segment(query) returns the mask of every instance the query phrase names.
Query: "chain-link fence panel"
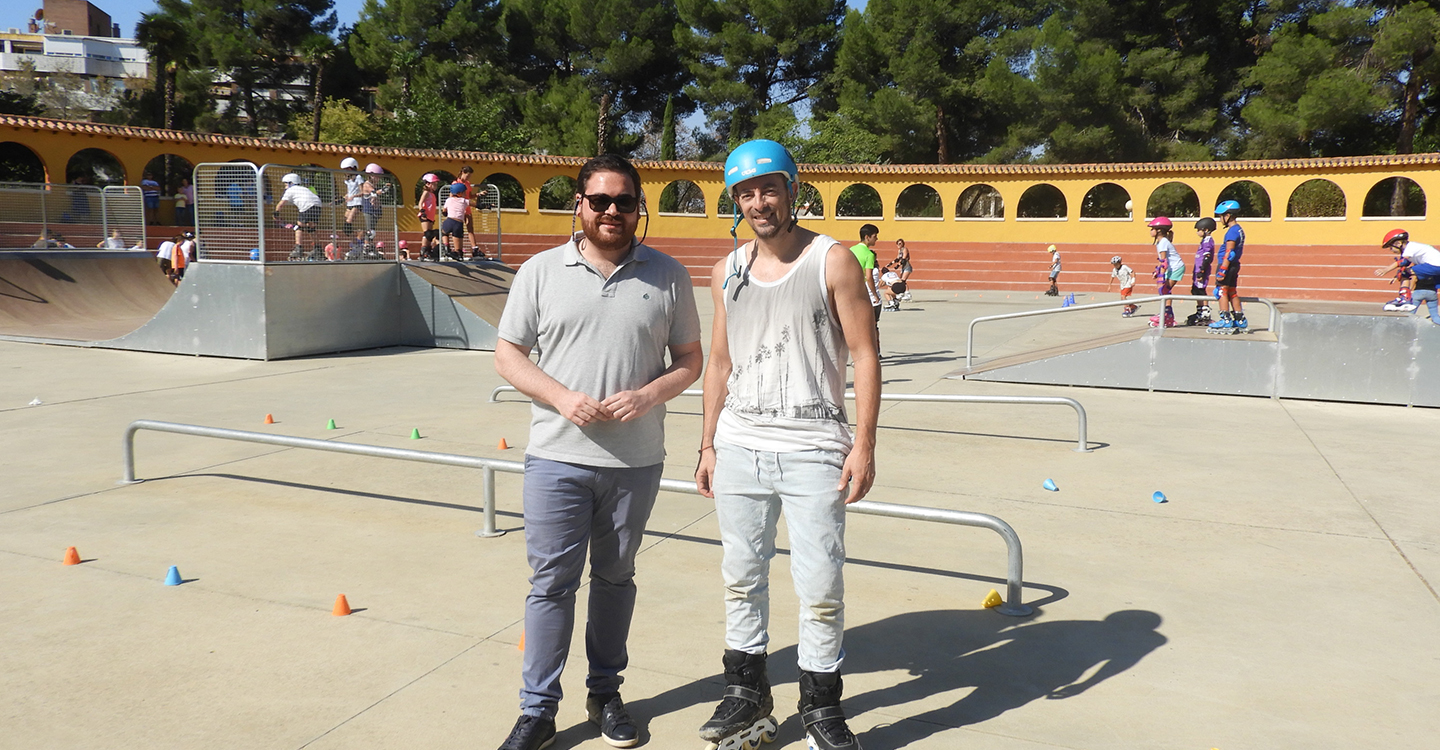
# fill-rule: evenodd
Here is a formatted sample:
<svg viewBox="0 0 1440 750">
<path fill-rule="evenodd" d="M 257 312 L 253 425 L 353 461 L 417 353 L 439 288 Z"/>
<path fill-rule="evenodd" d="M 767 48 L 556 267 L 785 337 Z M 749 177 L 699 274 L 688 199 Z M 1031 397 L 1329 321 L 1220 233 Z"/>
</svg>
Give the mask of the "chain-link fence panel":
<svg viewBox="0 0 1440 750">
<path fill-rule="evenodd" d="M 398 213 L 402 196 L 398 181 L 391 174 L 265 164 L 260 170 L 260 183 L 267 211 L 265 217 L 265 257 L 270 260 L 310 261 L 394 260 L 398 238 Z"/>
<path fill-rule="evenodd" d="M 228 162 L 224 163 L 203 163 L 196 166 L 194 174 L 195 212 L 198 258 L 225 260 L 264 260 L 262 210 L 260 199 L 258 166 L 247 162 Z"/>
<path fill-rule="evenodd" d="M 103 222 L 106 235 L 105 245 L 112 249 L 135 247 L 148 247 L 142 188 L 135 186 L 106 186 L 101 191 L 101 199 Z"/>
<path fill-rule="evenodd" d="M 441 241 L 444 259 L 489 259 L 498 260 L 501 251 L 500 208 L 500 193 L 498 188 L 491 184 L 474 185 L 471 189 L 469 213 L 464 221 L 458 237 L 445 232 L 446 220 L 449 216 L 445 209 L 446 203 L 451 195 L 451 185 L 440 186 L 438 199 L 440 208 L 438 226 L 442 231 Z"/>
<path fill-rule="evenodd" d="M 47 183 L 0 182 L 0 247 L 12 249 L 33 248 L 76 248 L 91 249 L 104 246 L 108 236 L 105 203 L 101 189 L 96 186 Z M 123 238 L 126 247 L 144 243 L 142 207 L 141 231 L 128 233 Z M 139 195 L 139 187 L 131 187 L 135 194 Z"/>
</svg>

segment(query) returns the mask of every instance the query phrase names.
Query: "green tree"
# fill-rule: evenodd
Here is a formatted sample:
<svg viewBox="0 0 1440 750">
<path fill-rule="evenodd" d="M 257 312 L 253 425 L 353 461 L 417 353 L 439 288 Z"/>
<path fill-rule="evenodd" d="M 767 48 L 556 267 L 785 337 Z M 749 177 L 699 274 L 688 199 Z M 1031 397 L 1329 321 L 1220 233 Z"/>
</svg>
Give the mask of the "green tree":
<svg viewBox="0 0 1440 750">
<path fill-rule="evenodd" d="M 290 0 L 281 4 L 264 0 L 192 0 L 194 47 L 201 62 L 229 78 L 238 90 L 238 103 L 233 97 L 227 115 L 231 122 L 242 111 L 245 117 L 244 130 L 252 135 L 258 135 L 263 126 L 267 130 L 281 129 L 289 121 L 289 109 L 299 108 L 283 97 L 262 98 L 257 94 L 264 89 L 279 91 L 306 77 L 301 45 L 318 34 L 327 36 L 335 29 L 336 21 L 331 0 Z"/>
<path fill-rule="evenodd" d="M 34 94 L 10 90 L 0 90 L 0 114 L 5 114 L 27 116 L 36 116 L 41 114 L 42 110 Z"/>
<path fill-rule="evenodd" d="M 1385 70 L 1384 77 L 1399 99 L 1399 128 L 1395 148 L 1396 153 L 1413 153 L 1416 133 L 1426 115 L 1433 115 L 1433 106 L 1429 101 L 1440 78 L 1440 58 L 1436 54 L 1436 43 L 1440 36 L 1440 13 L 1425 3 L 1413 2 L 1390 11 L 1378 22 L 1374 38 L 1373 53 Z M 1397 189 L 1397 200 L 1403 200 L 1403 194 Z"/>
<path fill-rule="evenodd" d="M 378 105 L 385 109 L 398 109 L 422 90 L 447 98 L 467 101 L 488 100 L 517 89 L 518 80 L 510 75 L 501 22 L 502 9 L 498 0 L 367 0 L 346 44 L 361 70 L 381 77 Z"/>
<path fill-rule="evenodd" d="M 846 8 L 845 0 L 794 0 L 785 4 L 759 0 L 676 0 L 678 12 L 687 27 L 676 31 L 694 80 L 684 91 L 705 112 L 717 146 L 727 148 L 761 134 L 773 137 L 795 132 L 796 118 L 793 106 L 808 104 L 817 86 L 832 68 Z"/>
<path fill-rule="evenodd" d="M 369 112 L 343 99 L 327 98 L 324 103 L 318 138 L 314 139 L 321 142 L 360 145 L 376 144 L 380 139 L 381 128 Z M 303 111 L 292 115 L 289 132 L 310 135 L 315 133 L 315 119 L 310 111 Z"/>
<path fill-rule="evenodd" d="M 378 141 L 379 145 L 412 148 L 447 149 L 514 153 L 524 151 L 529 138 L 527 133 L 509 124 L 503 109 L 494 101 L 460 105 L 429 90 L 419 90 L 414 93 L 410 102 L 382 120 Z"/>
<path fill-rule="evenodd" d="M 1372 62 L 1370 51 L 1375 33 L 1373 7 L 1332 0 L 1307 13 L 1299 13 L 1279 19 L 1265 49 L 1243 81 L 1251 90 L 1242 112 L 1247 129 L 1241 155 L 1252 158 L 1327 156 L 1371 153 L 1384 144 L 1385 131 L 1382 122 L 1389 104 L 1381 72 Z"/>
</svg>

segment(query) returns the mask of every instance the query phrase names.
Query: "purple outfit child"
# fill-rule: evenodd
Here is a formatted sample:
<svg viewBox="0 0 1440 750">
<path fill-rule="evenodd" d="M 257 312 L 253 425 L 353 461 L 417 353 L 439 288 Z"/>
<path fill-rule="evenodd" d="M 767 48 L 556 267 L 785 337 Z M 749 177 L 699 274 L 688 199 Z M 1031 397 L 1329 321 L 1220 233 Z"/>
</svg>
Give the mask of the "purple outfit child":
<svg viewBox="0 0 1440 750">
<path fill-rule="evenodd" d="M 1206 290 L 1214 256 L 1215 243 L 1213 237 L 1207 235 L 1201 241 L 1195 255 L 1192 276 L 1192 295 L 1206 296 Z"/>
</svg>

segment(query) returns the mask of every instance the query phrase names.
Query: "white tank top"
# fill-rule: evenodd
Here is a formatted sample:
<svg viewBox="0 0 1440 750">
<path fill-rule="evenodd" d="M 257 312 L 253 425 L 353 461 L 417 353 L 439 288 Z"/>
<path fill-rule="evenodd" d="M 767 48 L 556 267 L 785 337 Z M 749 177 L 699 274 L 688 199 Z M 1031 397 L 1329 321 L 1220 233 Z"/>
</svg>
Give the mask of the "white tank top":
<svg viewBox="0 0 1440 750">
<path fill-rule="evenodd" d="M 777 281 L 763 282 L 751 277 L 748 268 L 753 242 L 740 247 L 725 260 L 730 273 L 723 292 L 732 369 L 727 383 L 728 393 L 718 423 L 715 440 L 756 450 L 790 452 L 820 449 L 848 453 L 853 443 L 844 404 L 848 350 L 839 321 L 832 315 L 825 277 L 826 256 L 837 241 L 821 234 L 809 245 L 789 271 Z"/>
</svg>

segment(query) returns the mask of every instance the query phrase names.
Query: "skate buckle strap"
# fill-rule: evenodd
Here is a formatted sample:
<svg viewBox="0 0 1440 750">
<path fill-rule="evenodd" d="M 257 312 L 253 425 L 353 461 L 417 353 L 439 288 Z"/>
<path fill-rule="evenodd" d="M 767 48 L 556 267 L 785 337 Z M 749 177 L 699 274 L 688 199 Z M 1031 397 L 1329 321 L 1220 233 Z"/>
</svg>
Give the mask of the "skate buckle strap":
<svg viewBox="0 0 1440 750">
<path fill-rule="evenodd" d="M 736 697 L 758 705 L 763 705 L 764 699 L 764 694 L 759 691 L 740 685 L 731 685 L 726 687 L 723 693 L 723 697 Z"/>
<path fill-rule="evenodd" d="M 842 720 L 846 719 L 843 709 L 838 706 L 827 706 L 817 708 L 802 714 L 800 718 L 804 726 L 808 727 L 825 720 L 837 719 Z"/>
</svg>

